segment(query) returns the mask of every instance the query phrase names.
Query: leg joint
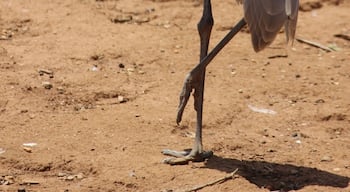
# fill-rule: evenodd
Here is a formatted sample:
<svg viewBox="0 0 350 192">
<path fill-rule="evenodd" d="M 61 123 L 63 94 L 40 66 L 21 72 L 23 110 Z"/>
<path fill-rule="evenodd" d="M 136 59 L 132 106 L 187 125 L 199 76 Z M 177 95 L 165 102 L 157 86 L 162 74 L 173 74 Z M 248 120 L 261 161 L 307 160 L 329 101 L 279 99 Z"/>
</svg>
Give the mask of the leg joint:
<svg viewBox="0 0 350 192">
<path fill-rule="evenodd" d="M 197 25 L 198 31 L 206 31 L 211 30 L 211 29 L 214 24 L 214 20 L 211 14 L 209 15 L 203 15 L 203 16 Z"/>
</svg>

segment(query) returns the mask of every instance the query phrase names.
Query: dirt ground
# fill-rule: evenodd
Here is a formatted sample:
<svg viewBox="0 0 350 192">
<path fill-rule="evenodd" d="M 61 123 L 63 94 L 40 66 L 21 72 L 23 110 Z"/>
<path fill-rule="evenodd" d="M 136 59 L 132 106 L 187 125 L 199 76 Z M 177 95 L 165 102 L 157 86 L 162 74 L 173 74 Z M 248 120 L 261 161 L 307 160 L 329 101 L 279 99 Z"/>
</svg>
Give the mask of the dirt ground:
<svg viewBox="0 0 350 192">
<path fill-rule="evenodd" d="M 166 148 L 181 150 L 192 146 L 195 123 L 195 114 L 192 97 L 187 107 L 182 122 L 178 127 L 175 121 L 179 95 L 185 75 L 199 60 L 199 39 L 196 26 L 202 11 L 201 0 L 69 0 L 0 0 L 0 191 L 57 191 L 61 192 L 82 191 L 182 191 L 220 178 L 239 168 L 235 178 L 200 190 L 201 191 L 350 191 L 350 44 L 347 38 L 350 34 L 350 1 L 302 0 L 296 37 L 321 44 L 332 51 L 326 51 L 295 40 L 293 47 L 285 47 L 285 37 L 282 33 L 270 47 L 258 54 L 253 51 L 247 29 L 240 32 L 209 65 L 207 72 L 205 96 L 203 141 L 205 149 L 213 150 L 215 156 L 204 162 L 172 167 L 161 162 L 165 157 L 159 152 Z M 212 34 L 211 49 L 242 16 L 242 6 L 232 1 L 212 1 L 215 23 Z"/>
</svg>

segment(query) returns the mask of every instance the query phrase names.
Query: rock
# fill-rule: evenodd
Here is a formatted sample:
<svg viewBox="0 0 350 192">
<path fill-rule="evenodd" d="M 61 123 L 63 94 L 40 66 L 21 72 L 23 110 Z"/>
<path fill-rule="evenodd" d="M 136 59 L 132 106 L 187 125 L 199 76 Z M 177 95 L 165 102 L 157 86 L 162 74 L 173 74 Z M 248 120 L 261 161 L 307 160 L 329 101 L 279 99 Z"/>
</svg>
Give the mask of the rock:
<svg viewBox="0 0 350 192">
<path fill-rule="evenodd" d="M 3 149 L 3 148 L 0 148 L 0 154 L 6 153 L 4 152 L 7 151 Z"/>
<path fill-rule="evenodd" d="M 70 181 L 74 180 L 75 176 L 73 175 L 69 175 L 64 179 Z"/>
<path fill-rule="evenodd" d="M 4 177 L 5 182 L 4 185 L 9 185 L 15 183 L 15 181 L 14 176 L 11 176 L 9 175 Z"/>
<path fill-rule="evenodd" d="M 23 149 L 25 152 L 32 153 L 32 149 L 29 147 L 23 147 Z"/>
<path fill-rule="evenodd" d="M 63 177 L 67 176 L 67 174 L 63 172 L 59 172 L 58 175 L 58 177 Z"/>
<path fill-rule="evenodd" d="M 118 15 L 110 20 L 114 23 L 124 23 L 129 22 L 133 20 L 133 17 L 130 15 Z"/>
<path fill-rule="evenodd" d="M 40 182 L 33 180 L 23 180 L 21 184 L 26 185 L 35 185 L 40 184 Z"/>
<path fill-rule="evenodd" d="M 24 188 L 20 188 L 16 191 L 19 192 L 26 192 L 26 189 Z"/>
<path fill-rule="evenodd" d="M 82 173 L 77 173 L 79 174 L 75 175 L 77 179 L 83 179 L 84 178 L 84 174 Z"/>
<path fill-rule="evenodd" d="M 42 86 L 46 89 L 50 89 L 54 87 L 53 86 L 50 82 L 44 81 L 46 82 L 42 82 Z"/>
<path fill-rule="evenodd" d="M 120 95 L 119 94 L 117 98 L 119 103 L 125 103 L 127 100 L 122 96 Z"/>
<path fill-rule="evenodd" d="M 59 86 L 58 88 L 57 86 L 57 90 L 59 94 L 61 94 L 65 93 L 65 89 L 63 87 Z"/>
<path fill-rule="evenodd" d="M 333 171 L 338 172 L 342 169 L 339 168 L 333 168 Z"/>
<path fill-rule="evenodd" d="M 332 158 L 331 157 L 326 155 L 327 156 L 323 156 L 321 159 L 321 162 L 331 162 L 332 160 Z"/>
</svg>

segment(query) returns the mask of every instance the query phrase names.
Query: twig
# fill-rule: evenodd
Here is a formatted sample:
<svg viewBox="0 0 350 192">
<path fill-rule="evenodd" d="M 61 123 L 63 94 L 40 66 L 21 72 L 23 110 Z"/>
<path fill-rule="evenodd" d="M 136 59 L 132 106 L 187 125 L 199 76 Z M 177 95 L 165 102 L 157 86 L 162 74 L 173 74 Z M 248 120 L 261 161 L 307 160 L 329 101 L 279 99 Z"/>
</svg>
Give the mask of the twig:
<svg viewBox="0 0 350 192">
<path fill-rule="evenodd" d="M 350 41 L 350 36 L 345 34 L 335 34 L 334 37 L 340 38 L 345 40 Z"/>
<path fill-rule="evenodd" d="M 319 48 L 324 50 L 328 52 L 334 51 L 333 50 L 329 48 L 318 43 L 303 39 L 299 38 L 296 38 L 296 40 L 302 43 L 303 43 Z"/>
<path fill-rule="evenodd" d="M 45 74 L 49 75 L 50 78 L 53 78 L 53 72 L 51 70 L 43 69 L 39 69 L 38 72 L 40 76 L 44 75 Z"/>
<path fill-rule="evenodd" d="M 215 185 L 215 184 L 224 182 L 230 179 L 234 179 L 234 176 L 238 170 L 238 168 L 234 170 L 234 171 L 227 175 L 214 181 L 208 183 L 195 187 L 191 188 L 193 189 L 186 190 L 183 192 L 193 192 L 204 188 L 210 186 Z"/>
</svg>

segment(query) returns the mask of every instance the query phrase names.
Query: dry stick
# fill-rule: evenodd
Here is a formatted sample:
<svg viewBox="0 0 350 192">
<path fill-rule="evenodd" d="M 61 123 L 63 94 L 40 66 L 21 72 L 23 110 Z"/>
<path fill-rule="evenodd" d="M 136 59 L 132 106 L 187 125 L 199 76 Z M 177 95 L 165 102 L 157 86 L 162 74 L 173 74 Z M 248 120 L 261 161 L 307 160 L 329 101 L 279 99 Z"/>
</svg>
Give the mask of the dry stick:
<svg viewBox="0 0 350 192">
<path fill-rule="evenodd" d="M 340 38 L 345 40 L 350 41 L 350 35 L 342 34 L 335 34 L 334 37 Z"/>
<path fill-rule="evenodd" d="M 333 50 L 329 48 L 318 43 L 303 39 L 299 38 L 296 38 L 297 41 L 313 46 L 324 50 L 328 52 L 334 51 Z"/>
<path fill-rule="evenodd" d="M 238 168 L 234 170 L 234 171 L 227 175 L 214 181 L 198 186 L 188 190 L 183 191 L 186 192 L 193 192 L 204 188 L 210 186 L 214 185 L 218 183 L 221 183 L 227 180 L 232 179 L 233 179 L 233 177 L 236 173 L 238 170 Z"/>
</svg>

